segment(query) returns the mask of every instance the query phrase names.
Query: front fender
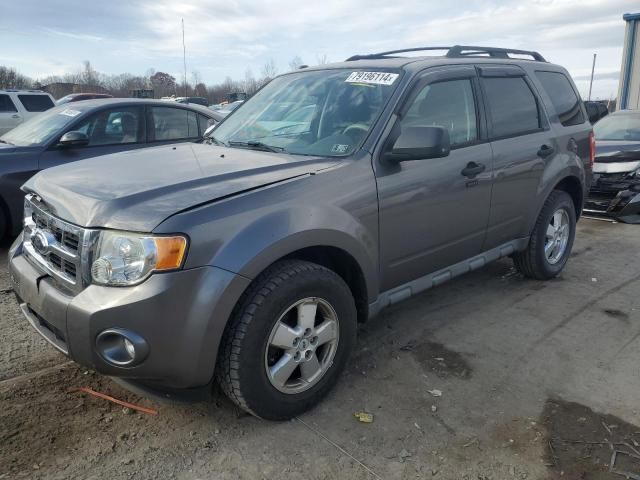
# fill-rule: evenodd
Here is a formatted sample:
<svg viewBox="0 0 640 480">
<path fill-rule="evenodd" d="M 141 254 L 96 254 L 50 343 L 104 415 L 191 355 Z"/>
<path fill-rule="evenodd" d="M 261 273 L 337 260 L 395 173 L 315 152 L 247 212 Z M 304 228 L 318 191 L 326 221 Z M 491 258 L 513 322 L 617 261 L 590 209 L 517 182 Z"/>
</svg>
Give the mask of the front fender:
<svg viewBox="0 0 640 480">
<path fill-rule="evenodd" d="M 218 267 L 253 280 L 272 263 L 298 250 L 313 247 L 334 247 L 347 253 L 357 262 L 363 274 L 369 299 L 376 299 L 378 286 L 378 225 L 377 194 L 370 162 L 356 162 L 316 175 L 297 179 L 199 207 L 176 215 L 166 220 L 156 232 L 185 232 L 191 239 L 185 269 L 207 265 Z"/>
</svg>

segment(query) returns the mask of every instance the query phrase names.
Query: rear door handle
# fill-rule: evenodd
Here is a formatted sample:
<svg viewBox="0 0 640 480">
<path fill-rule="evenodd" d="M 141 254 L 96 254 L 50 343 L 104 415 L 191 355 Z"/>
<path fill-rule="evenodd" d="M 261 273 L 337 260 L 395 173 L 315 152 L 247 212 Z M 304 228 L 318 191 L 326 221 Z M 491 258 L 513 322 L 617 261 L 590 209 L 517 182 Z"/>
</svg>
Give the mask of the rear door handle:
<svg viewBox="0 0 640 480">
<path fill-rule="evenodd" d="M 14 114 L 13 113 L 12 118 L 17 119 L 21 118 L 20 117 L 18 114 Z"/>
<path fill-rule="evenodd" d="M 552 155 L 555 151 L 555 149 L 545 144 L 541 146 L 537 152 L 537 156 L 541 158 L 546 158 Z"/>
<path fill-rule="evenodd" d="M 484 164 L 471 161 L 467 165 L 461 172 L 462 175 L 469 178 L 472 178 L 485 171 L 486 167 Z"/>
</svg>

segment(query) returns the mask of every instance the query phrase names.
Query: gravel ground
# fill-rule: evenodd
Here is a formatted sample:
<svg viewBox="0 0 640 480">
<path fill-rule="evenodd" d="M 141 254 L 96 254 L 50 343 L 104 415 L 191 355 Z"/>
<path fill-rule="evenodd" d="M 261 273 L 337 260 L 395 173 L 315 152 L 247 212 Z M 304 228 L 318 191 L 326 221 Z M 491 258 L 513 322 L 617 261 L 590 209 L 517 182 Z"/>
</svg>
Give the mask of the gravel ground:
<svg viewBox="0 0 640 480">
<path fill-rule="evenodd" d="M 620 479 L 625 477 L 609 472 L 612 446 L 625 452 L 640 450 L 640 377 L 637 360 L 640 349 L 640 227 L 582 219 L 572 257 L 563 275 L 547 283 L 525 280 L 513 270 L 510 260 L 504 260 L 385 310 L 381 316 L 360 328 L 358 345 L 348 369 L 333 393 L 314 410 L 291 422 L 270 423 L 241 414 L 220 394 L 212 404 L 166 405 L 128 393 L 109 379 L 76 366 L 39 339 L 22 317 L 9 288 L 3 260 L 0 275 L 0 479 L 275 479 L 506 479 Z M 157 416 L 129 412 L 114 404 L 68 390 L 83 386 L 159 410 Z M 640 474 L 640 461 L 619 453 L 615 467 Z M 359 423 L 353 416 L 357 410 L 374 414 L 374 423 Z"/>
</svg>

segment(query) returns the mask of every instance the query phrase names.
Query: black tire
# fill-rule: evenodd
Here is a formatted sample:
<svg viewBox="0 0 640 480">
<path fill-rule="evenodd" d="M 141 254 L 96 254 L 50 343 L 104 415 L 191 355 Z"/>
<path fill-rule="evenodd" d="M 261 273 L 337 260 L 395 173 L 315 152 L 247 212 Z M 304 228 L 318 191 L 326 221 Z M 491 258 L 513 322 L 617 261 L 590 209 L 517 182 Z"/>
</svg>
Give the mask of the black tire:
<svg viewBox="0 0 640 480">
<path fill-rule="evenodd" d="M 570 255 L 575 236 L 576 226 L 576 216 L 574 204 L 568 193 L 558 190 L 553 190 L 546 200 L 536 222 L 527 247 L 524 251 L 514 254 L 513 258 L 516 269 L 526 277 L 541 280 L 546 280 L 556 277 L 564 268 Z M 565 249 L 560 259 L 554 264 L 550 263 L 546 256 L 544 251 L 547 228 L 554 213 L 561 209 L 567 213 L 569 221 L 569 238 Z"/>
<path fill-rule="evenodd" d="M 287 420 L 307 410 L 319 402 L 331 389 L 338 379 L 355 344 L 357 323 L 356 307 L 350 289 L 340 276 L 325 267 L 306 261 L 287 260 L 278 262 L 257 277 L 238 303 L 222 338 L 216 372 L 218 382 L 225 394 L 241 408 L 255 416 L 270 420 Z M 321 378 L 310 388 L 299 393 L 283 393 L 272 384 L 268 377 L 265 365 L 265 359 L 271 331 L 282 315 L 295 303 L 308 297 L 318 297 L 327 301 L 337 314 L 339 337 L 333 360 Z"/>
</svg>

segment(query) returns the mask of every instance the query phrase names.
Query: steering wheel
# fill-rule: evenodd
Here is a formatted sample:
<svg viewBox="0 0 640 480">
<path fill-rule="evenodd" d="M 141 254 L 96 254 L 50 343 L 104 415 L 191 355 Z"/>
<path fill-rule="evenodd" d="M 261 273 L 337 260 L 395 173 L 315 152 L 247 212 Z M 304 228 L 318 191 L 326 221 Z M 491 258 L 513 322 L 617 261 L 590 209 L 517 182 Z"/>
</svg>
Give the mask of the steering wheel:
<svg viewBox="0 0 640 480">
<path fill-rule="evenodd" d="M 365 134 L 367 133 L 369 129 L 368 125 L 361 123 L 356 123 L 351 125 L 350 125 L 343 130 L 342 134 L 347 135 L 351 132 L 361 132 L 361 134 Z"/>
</svg>

